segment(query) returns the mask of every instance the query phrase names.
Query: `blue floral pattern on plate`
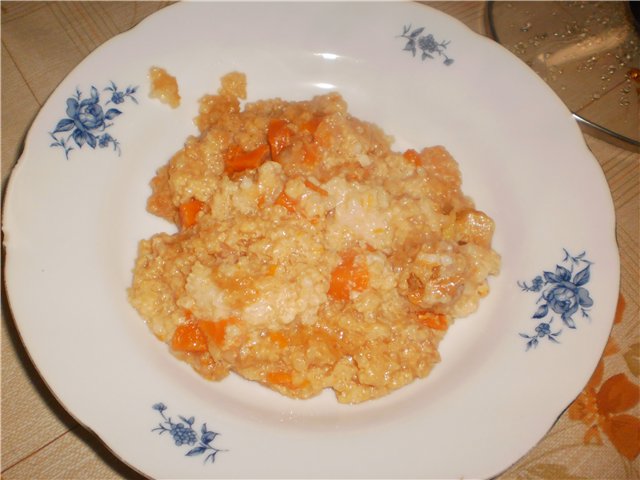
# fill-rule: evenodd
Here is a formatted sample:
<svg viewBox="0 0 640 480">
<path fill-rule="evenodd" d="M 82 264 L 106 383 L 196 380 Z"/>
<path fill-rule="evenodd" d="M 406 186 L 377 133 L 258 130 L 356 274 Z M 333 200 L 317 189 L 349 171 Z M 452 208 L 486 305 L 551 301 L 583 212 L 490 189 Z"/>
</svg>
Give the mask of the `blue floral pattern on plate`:
<svg viewBox="0 0 640 480">
<path fill-rule="evenodd" d="M 62 148 L 67 159 L 70 153 L 76 147 L 81 148 L 86 145 L 93 149 L 97 147 L 105 148 L 111 145 L 120 156 L 120 143 L 105 130 L 113 125 L 111 121 L 123 113 L 119 108 L 110 108 L 105 111 L 101 103 L 100 93 L 96 87 L 91 86 L 89 98 L 83 98 L 82 92 L 77 88 L 75 94 L 66 100 L 66 118 L 61 119 L 50 134 L 54 141 L 49 146 L 53 147 Z M 112 80 L 108 86 L 102 90 L 109 97 L 104 104 L 105 108 L 111 103 L 117 105 L 122 104 L 128 99 L 137 104 L 138 102 L 135 96 L 138 88 L 130 86 L 123 90 L 119 89 Z"/>
<path fill-rule="evenodd" d="M 180 422 L 174 422 L 171 417 L 166 415 L 167 406 L 162 403 L 157 403 L 152 406 L 154 410 L 158 411 L 163 420 L 152 431 L 156 432 L 160 435 L 167 433 L 173 438 L 175 446 L 179 447 L 186 445 L 192 447 L 184 456 L 198 456 L 207 453 L 204 459 L 204 464 L 208 461 L 214 463 L 218 453 L 222 451 L 227 451 L 215 447 L 211 445 L 219 433 L 209 430 L 205 422 L 202 424 L 198 432 L 193 427 L 195 423 L 195 417 L 192 416 L 188 418 L 179 415 Z"/>
<path fill-rule="evenodd" d="M 534 335 L 520 333 L 520 336 L 527 340 L 527 350 L 538 345 L 540 340 L 545 338 L 554 343 L 559 343 L 557 337 L 562 333 L 562 328 L 554 332 L 551 325 L 554 320 L 552 313 L 559 315 L 563 325 L 570 329 L 577 329 L 573 315 L 579 312 L 583 318 L 590 318 L 588 311 L 594 303 L 585 285 L 590 281 L 592 262 L 586 259 L 586 251 L 574 256 L 564 249 L 564 257 L 561 264 L 557 264 L 554 272 L 546 271 L 529 282 L 517 282 L 523 292 L 542 292 L 536 303 L 540 305 L 531 318 L 541 320 L 550 315 L 547 322 L 542 321 L 536 326 Z"/>
<path fill-rule="evenodd" d="M 421 60 L 434 59 L 436 54 L 441 57 L 444 57 L 443 63 L 447 66 L 452 64 L 454 60 L 446 55 L 444 51 L 450 43 L 450 41 L 437 42 L 432 34 L 422 35 L 425 29 L 423 26 L 412 30 L 411 24 L 403 26 L 403 33 L 398 36 L 407 40 L 403 51 L 410 51 L 415 58 L 418 49 L 421 49 Z"/>
</svg>

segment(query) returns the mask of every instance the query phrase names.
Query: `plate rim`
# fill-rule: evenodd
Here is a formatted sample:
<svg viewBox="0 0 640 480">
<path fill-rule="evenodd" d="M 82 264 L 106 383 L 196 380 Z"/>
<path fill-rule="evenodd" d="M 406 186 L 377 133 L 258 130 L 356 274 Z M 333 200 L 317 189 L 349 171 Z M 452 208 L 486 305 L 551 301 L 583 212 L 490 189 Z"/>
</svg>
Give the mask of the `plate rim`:
<svg viewBox="0 0 640 480">
<path fill-rule="evenodd" d="M 36 116 L 24 141 L 24 149 L 14 167 L 6 187 L 5 197 L 6 207 L 3 211 L 3 221 L 4 243 L 6 255 L 5 268 L 5 288 L 8 294 L 7 299 L 10 308 L 13 313 L 14 309 L 11 303 L 11 296 L 9 293 L 9 272 L 11 263 L 10 246 L 12 233 L 5 231 L 5 217 L 11 206 L 10 199 L 15 195 L 11 193 L 14 186 L 15 172 L 20 170 L 22 163 L 27 161 L 29 154 L 29 144 L 34 142 L 32 138 L 35 134 L 35 130 L 32 126 L 37 124 L 40 117 L 49 104 L 48 98 Z M 85 428 L 95 434 L 100 440 L 116 457 L 121 459 L 131 467 L 137 469 L 132 463 L 125 460 L 112 448 L 107 443 L 97 431 L 87 422 L 77 417 L 47 381 L 33 357 L 30 349 L 22 334 L 18 318 L 13 316 L 16 329 L 30 360 L 50 391 L 63 408 L 68 412 Z M 130 30 L 116 36 L 104 43 L 97 49 L 82 60 L 65 78 L 66 80 L 74 75 L 82 66 L 89 57 L 96 55 L 107 49 L 109 45 L 114 39 L 135 33 L 140 26 L 152 21 L 151 19 L 157 15 L 156 13 L 149 16 Z M 426 7 L 430 10 L 446 17 L 457 23 L 479 38 L 487 38 L 472 31 L 458 20 L 430 7 Z M 613 244 L 616 256 L 619 258 L 619 253 L 615 236 L 615 229 L 612 233 Z M 160 12 L 170 9 L 174 10 L 184 4 L 177 4 L 163 8 Z M 582 138 L 582 145 L 585 153 L 592 156 Z M 613 203 L 611 202 L 611 211 L 615 228 L 615 211 L 613 211 Z M 61 88 L 58 86 L 51 95 L 50 98 Z M 619 273 L 617 280 L 618 284 L 615 290 L 619 289 Z M 578 135 L 580 135 L 577 125 L 574 125 Z M 552 423 L 552 425 L 557 421 L 557 417 Z M 423 8 L 426 6 L 420 5 L 419 8 Z M 594 157 L 592 161 L 597 162 Z M 618 273 L 619 271 L 619 261 L 618 263 Z M 577 391 L 576 396 L 580 393 Z M 604 180 L 604 176 L 600 180 Z"/>
</svg>

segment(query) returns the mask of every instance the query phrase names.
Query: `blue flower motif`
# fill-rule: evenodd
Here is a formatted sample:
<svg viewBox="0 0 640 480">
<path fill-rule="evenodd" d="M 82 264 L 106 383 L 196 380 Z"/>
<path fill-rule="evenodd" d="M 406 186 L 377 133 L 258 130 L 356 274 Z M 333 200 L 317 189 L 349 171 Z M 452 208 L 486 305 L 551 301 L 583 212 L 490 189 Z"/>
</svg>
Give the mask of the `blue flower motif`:
<svg viewBox="0 0 640 480">
<path fill-rule="evenodd" d="M 532 281 L 530 286 L 525 282 L 518 282 L 518 284 L 522 289 L 524 291 L 539 292 L 544 285 L 544 281 L 542 277 L 543 276 L 536 276 Z"/>
<path fill-rule="evenodd" d="M 153 405 L 152 408 L 161 412 L 167 409 L 166 405 L 160 402 Z"/>
<path fill-rule="evenodd" d="M 538 346 L 539 340 L 546 337 L 549 341 L 556 343 L 560 343 L 556 338 L 562 331 L 552 332 L 551 328 L 551 324 L 553 321 L 553 317 L 548 323 L 543 322 L 538 325 L 535 329 L 535 335 L 531 336 L 526 334 L 521 334 L 519 335 L 528 340 L 526 349 Z"/>
<path fill-rule="evenodd" d="M 449 41 L 437 42 L 432 34 L 421 35 L 424 30 L 424 26 L 413 30 L 410 24 L 403 27 L 403 33 L 399 37 L 407 39 L 407 42 L 402 50 L 411 52 L 415 58 L 418 48 L 422 51 L 421 60 L 423 61 L 428 58 L 434 59 L 436 54 L 444 58 L 443 64 L 448 66 L 455 62 L 443 52 L 450 43 Z"/>
<path fill-rule="evenodd" d="M 113 149 L 118 152 L 119 155 L 120 153 L 120 145 L 118 141 L 110 135 L 107 133 L 103 133 L 98 139 L 98 144 L 100 148 L 104 148 L 111 144 L 113 145 Z"/>
<path fill-rule="evenodd" d="M 193 427 L 195 420 L 194 416 L 187 418 L 179 415 L 180 421 L 176 422 L 172 420 L 172 418 L 165 415 L 168 406 L 161 402 L 153 405 L 152 409 L 158 411 L 163 420 L 152 430 L 161 435 L 167 432 L 172 437 L 175 445 L 179 447 L 185 445 L 194 446 L 184 456 L 194 456 L 201 455 L 208 452 L 203 462 L 211 461 L 214 464 L 217 453 L 221 451 L 226 451 L 210 445 L 219 434 L 208 429 L 205 422 L 200 428 L 199 434 Z"/>
<path fill-rule="evenodd" d="M 82 93 L 77 88 L 74 96 L 70 97 L 66 100 L 66 118 L 61 119 L 50 134 L 54 141 L 50 146 L 63 148 L 66 158 L 69 159 L 69 153 L 75 148 L 68 143 L 72 140 L 79 149 L 86 145 L 93 149 L 97 147 L 104 148 L 110 145 L 120 154 L 119 141 L 103 131 L 112 125 L 110 121 L 121 115 L 122 111 L 115 108 L 111 108 L 105 111 L 100 103 L 100 95 L 96 86 L 91 86 L 89 98 L 82 98 Z M 138 87 L 129 87 L 123 92 L 118 91 L 116 85 L 111 81 L 111 86 L 106 88 L 112 93 L 110 102 L 117 103 L 123 103 L 125 98 L 130 98 L 137 104 L 134 94 Z M 60 135 L 69 132 L 68 136 Z"/>
<path fill-rule="evenodd" d="M 433 53 L 437 51 L 439 47 L 439 45 L 435 40 L 432 34 L 428 34 L 430 35 L 420 37 L 418 41 L 418 45 L 421 50 Z"/>
<path fill-rule="evenodd" d="M 197 437 L 195 432 L 189 427 L 182 423 L 171 425 L 170 432 L 175 442 L 175 446 L 180 446 L 183 444 L 193 445 L 197 441 Z"/>
<path fill-rule="evenodd" d="M 110 142 L 115 141 L 110 135 L 106 133 L 99 137 L 99 146 L 102 148 L 106 147 Z"/>
<path fill-rule="evenodd" d="M 137 91 L 138 87 L 134 87 L 128 86 L 124 91 L 120 91 L 116 85 L 112 80 L 109 86 L 103 90 L 111 92 L 111 96 L 110 100 L 105 103 L 107 104 L 112 103 L 116 104 L 120 104 L 125 102 L 126 98 L 130 98 L 133 102 L 137 104 L 137 100 L 134 95 Z"/>
<path fill-rule="evenodd" d="M 538 300 L 539 306 L 531 318 L 536 319 L 543 319 L 551 312 L 559 315 L 564 325 L 572 330 L 577 328 L 573 315 L 580 311 L 583 317 L 589 318 L 589 309 L 593 306 L 594 302 L 585 286 L 590 280 L 592 263 L 585 258 L 585 252 L 573 257 L 565 248 L 565 256 L 562 262 L 565 265 L 556 265 L 555 271 L 544 271 L 542 275 L 534 278 L 530 285 L 525 282 L 517 282 L 521 289 L 526 292 L 543 292 Z M 551 321 L 547 323 L 541 322 L 536 328 L 536 335 L 532 336 L 524 334 L 519 334 L 523 337 L 529 339 L 527 349 L 532 346 L 537 346 L 539 338 L 547 338 L 559 344 L 555 338 L 562 330 L 552 334 L 549 327 Z M 573 273 L 578 267 L 583 267 L 578 271 Z"/>
<path fill-rule="evenodd" d="M 105 120 L 110 120 L 123 113 L 116 109 L 110 109 L 105 113 L 99 103 L 99 95 L 96 87 L 91 87 L 91 94 L 90 98 L 81 100 L 81 94 L 78 90 L 75 97 L 68 98 L 66 102 L 67 106 L 66 111 L 67 118 L 60 120 L 52 133 L 54 135 L 61 132 L 73 131 L 71 136 L 78 147 L 82 147 L 86 143 L 92 148 L 96 148 L 98 141 L 94 131 L 103 131 L 106 127 Z"/>
<path fill-rule="evenodd" d="M 548 307 L 557 314 L 560 314 L 563 321 L 569 328 L 576 328 L 575 323 L 571 316 L 576 313 L 579 308 L 585 309 L 593 306 L 593 301 L 590 296 L 588 290 L 577 285 L 569 281 L 565 281 L 558 284 L 544 293 L 543 297 L 547 302 Z"/>
</svg>

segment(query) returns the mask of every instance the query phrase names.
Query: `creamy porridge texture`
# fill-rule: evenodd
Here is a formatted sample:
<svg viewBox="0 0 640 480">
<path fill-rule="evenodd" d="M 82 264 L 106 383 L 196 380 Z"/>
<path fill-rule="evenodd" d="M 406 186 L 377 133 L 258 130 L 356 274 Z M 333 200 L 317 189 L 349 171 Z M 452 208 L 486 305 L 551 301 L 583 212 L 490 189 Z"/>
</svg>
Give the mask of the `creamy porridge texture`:
<svg viewBox="0 0 640 480">
<path fill-rule="evenodd" d="M 355 403 L 379 397 L 428 374 L 439 359 L 438 344 L 453 321 L 475 311 L 481 298 L 488 294 L 487 276 L 498 274 L 501 257 L 490 247 L 495 224 L 461 192 L 461 178 L 457 163 L 442 146 L 394 153 L 391 138 L 373 124 L 351 117 L 340 94 L 331 93 L 296 103 L 275 99 L 239 104 L 246 96 L 245 75 L 234 72 L 222 77 L 219 93 L 202 98 L 196 124 L 201 134 L 191 137 L 150 182 L 153 190 L 146 209 L 178 226 L 177 234 L 161 233 L 140 242 L 129 298 L 155 335 L 167 344 L 172 353 L 208 379 L 220 380 L 232 371 L 293 398 L 309 398 L 330 387 L 340 402 Z"/>
<path fill-rule="evenodd" d="M 180 104 L 181 98 L 179 94 L 178 84 L 176 78 L 168 73 L 165 69 L 158 67 L 152 67 L 149 72 L 149 77 L 151 81 L 150 97 L 159 99 L 162 102 L 167 104 L 173 108 L 177 108 Z"/>
</svg>

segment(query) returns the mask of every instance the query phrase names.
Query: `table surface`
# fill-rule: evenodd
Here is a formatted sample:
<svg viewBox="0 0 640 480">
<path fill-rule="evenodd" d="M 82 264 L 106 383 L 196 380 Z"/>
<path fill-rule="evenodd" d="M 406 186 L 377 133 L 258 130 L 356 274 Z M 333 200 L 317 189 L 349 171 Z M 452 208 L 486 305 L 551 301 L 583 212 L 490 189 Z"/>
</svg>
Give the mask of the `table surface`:
<svg viewBox="0 0 640 480">
<path fill-rule="evenodd" d="M 565 478 L 611 479 L 640 478 L 640 406 L 638 402 L 640 368 L 639 269 L 640 156 L 637 151 L 620 148 L 584 133 L 585 141 L 602 167 L 610 186 L 617 216 L 617 236 L 621 258 L 621 295 L 612 333 L 599 368 L 590 383 L 544 438 L 523 458 L 498 478 L 560 479 Z M 84 58 L 108 39 L 134 26 L 145 17 L 171 2 L 1 2 L 2 47 L 2 189 L 20 153 L 25 136 L 35 115 L 58 84 Z M 144 478 L 116 458 L 96 437 L 81 426 L 61 407 L 35 369 L 20 341 L 3 292 L 1 350 L 2 383 L 1 476 L 7 480 L 46 478 L 85 479 Z M 424 2 L 457 18 L 479 33 L 485 35 L 486 2 Z"/>
</svg>

